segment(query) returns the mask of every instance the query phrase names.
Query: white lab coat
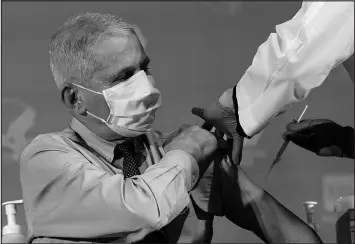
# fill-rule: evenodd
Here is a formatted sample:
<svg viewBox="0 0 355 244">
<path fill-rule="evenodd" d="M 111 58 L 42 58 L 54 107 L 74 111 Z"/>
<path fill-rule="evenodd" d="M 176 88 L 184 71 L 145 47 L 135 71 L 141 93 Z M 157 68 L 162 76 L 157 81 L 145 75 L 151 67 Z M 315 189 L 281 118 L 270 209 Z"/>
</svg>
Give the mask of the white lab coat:
<svg viewBox="0 0 355 244">
<path fill-rule="evenodd" d="M 240 123 L 244 131 L 249 137 L 258 133 L 277 115 L 289 109 L 297 103 L 305 99 L 312 89 L 321 85 L 332 69 L 350 57 L 354 51 L 354 2 L 303 2 L 302 7 L 292 19 L 276 26 L 276 33 L 271 33 L 268 39 L 259 47 L 251 65 L 247 70 L 237 85 L 236 90 L 236 95 L 238 103 L 238 110 Z"/>
</svg>

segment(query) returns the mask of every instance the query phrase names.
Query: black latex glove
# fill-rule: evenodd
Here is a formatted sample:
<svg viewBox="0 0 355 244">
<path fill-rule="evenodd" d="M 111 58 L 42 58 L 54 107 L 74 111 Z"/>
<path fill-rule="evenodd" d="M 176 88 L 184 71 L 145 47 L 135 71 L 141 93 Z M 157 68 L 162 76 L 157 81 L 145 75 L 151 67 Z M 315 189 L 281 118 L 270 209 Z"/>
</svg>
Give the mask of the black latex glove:
<svg viewBox="0 0 355 244">
<path fill-rule="evenodd" d="M 296 121 L 292 122 L 287 125 L 287 131 L 283 135 L 283 139 L 291 141 L 297 145 L 303 148 L 313 152 L 320 156 L 330 156 L 354 158 L 354 129 L 350 127 L 343 127 L 330 120 L 324 119 L 316 119 L 314 120 L 303 120 L 298 123 Z"/>
</svg>

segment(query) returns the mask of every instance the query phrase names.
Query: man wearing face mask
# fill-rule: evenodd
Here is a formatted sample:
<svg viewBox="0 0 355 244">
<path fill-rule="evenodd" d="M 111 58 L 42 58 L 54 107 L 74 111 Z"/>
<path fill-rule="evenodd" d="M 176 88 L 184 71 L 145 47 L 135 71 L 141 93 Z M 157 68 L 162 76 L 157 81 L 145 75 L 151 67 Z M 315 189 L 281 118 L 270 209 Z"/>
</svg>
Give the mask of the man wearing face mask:
<svg viewBox="0 0 355 244">
<path fill-rule="evenodd" d="M 216 155 L 220 154 L 219 143 L 213 134 L 196 126 L 190 126 L 180 129 L 164 148 L 166 155 L 158 162 L 154 161 L 147 136 L 155 119 L 155 113 L 161 104 L 160 94 L 148 69 L 149 60 L 132 28 L 125 22 L 110 14 L 84 13 L 73 17 L 66 21 L 51 39 L 49 50 L 51 70 L 55 81 L 61 92 L 62 100 L 73 118 L 69 128 L 61 132 L 41 135 L 35 138 L 23 152 L 20 164 L 20 176 L 27 222 L 29 242 L 49 242 L 53 243 L 74 242 L 177 242 L 184 222 L 189 212 L 189 193 L 196 184 Z"/>
<path fill-rule="evenodd" d="M 271 239 L 258 222 L 258 218 L 265 218 L 254 211 L 253 204 L 262 205 L 266 200 L 270 202 L 267 206 L 272 213 L 274 208 L 282 208 L 283 214 L 293 216 L 293 220 L 301 226 L 300 231 L 289 230 L 298 240 L 309 243 L 319 243 L 317 236 L 304 236 L 302 232 L 309 227 L 254 183 L 240 170 L 235 174 L 230 169 L 233 163 L 222 148 L 229 148 L 219 139 L 224 134 L 217 130 L 216 136 L 196 126 L 187 126 L 170 135 L 162 145 L 166 154 L 160 161 L 155 159 L 149 143 L 149 133 L 157 110 L 161 103 L 160 94 L 148 69 L 149 60 L 132 28 L 126 23 L 114 16 L 108 14 L 84 13 L 69 19 L 53 36 L 49 49 L 50 65 L 55 81 L 61 92 L 63 102 L 73 117 L 70 127 L 62 132 L 37 136 L 24 151 L 20 163 L 20 174 L 28 231 L 29 243 L 106 242 L 176 243 L 186 232 L 189 236 L 183 241 L 200 242 L 210 242 L 212 237 L 211 229 L 196 228 L 187 218 L 211 219 L 203 211 L 210 195 L 198 181 L 209 182 L 204 173 L 209 167 L 218 168 L 219 185 L 211 185 L 215 207 L 214 215 L 225 216 L 238 225 L 252 231 L 264 241 L 281 242 L 285 239 L 281 236 Z M 272 215 L 268 215 L 263 223 L 269 228 L 275 229 Z"/>
</svg>

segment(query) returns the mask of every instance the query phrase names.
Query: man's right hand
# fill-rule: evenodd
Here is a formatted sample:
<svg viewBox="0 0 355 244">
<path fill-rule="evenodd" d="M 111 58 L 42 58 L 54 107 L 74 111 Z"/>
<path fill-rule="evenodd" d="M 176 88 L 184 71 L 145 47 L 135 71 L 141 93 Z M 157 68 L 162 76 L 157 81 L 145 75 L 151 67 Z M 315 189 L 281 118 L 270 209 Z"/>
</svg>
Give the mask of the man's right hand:
<svg viewBox="0 0 355 244">
<path fill-rule="evenodd" d="M 305 149 L 313 152 L 320 156 L 330 156 L 354 158 L 354 129 L 350 127 L 343 127 L 330 120 L 324 119 L 316 119 L 314 120 L 303 120 L 298 123 L 296 122 L 289 123 L 287 126 L 287 130 L 283 136 L 285 140 L 289 140 L 301 147 Z"/>
<path fill-rule="evenodd" d="M 224 137 L 218 138 L 210 132 L 196 125 L 192 126 L 188 125 L 184 125 L 177 131 L 171 134 L 166 140 L 163 145 L 165 152 L 173 150 L 181 150 L 189 154 L 196 160 L 199 165 L 201 177 L 218 153 L 220 148 L 228 148 L 228 143 L 222 139 Z"/>
</svg>

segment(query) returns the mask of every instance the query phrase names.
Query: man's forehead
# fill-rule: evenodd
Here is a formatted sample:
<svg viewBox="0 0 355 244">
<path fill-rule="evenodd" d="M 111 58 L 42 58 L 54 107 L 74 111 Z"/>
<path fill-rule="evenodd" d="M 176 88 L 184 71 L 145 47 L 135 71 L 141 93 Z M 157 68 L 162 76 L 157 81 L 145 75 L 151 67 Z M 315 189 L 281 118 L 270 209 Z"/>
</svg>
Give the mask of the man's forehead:
<svg viewBox="0 0 355 244">
<path fill-rule="evenodd" d="M 95 56 L 96 61 L 100 63 L 100 70 L 97 70 L 94 77 L 104 82 L 109 82 L 120 72 L 126 68 L 135 67 L 139 66 L 144 63 L 149 63 L 149 59 L 146 55 L 140 42 L 138 38 L 134 34 L 127 36 L 112 37 L 101 42 L 94 47 L 93 51 L 96 57 Z"/>
<path fill-rule="evenodd" d="M 93 52 L 96 54 L 96 59 L 104 64 L 115 63 L 129 59 L 131 59 L 134 63 L 134 60 L 138 61 L 144 53 L 144 52 L 138 38 L 134 35 L 130 35 L 126 36 L 117 36 L 106 39 L 94 46 Z"/>
</svg>

